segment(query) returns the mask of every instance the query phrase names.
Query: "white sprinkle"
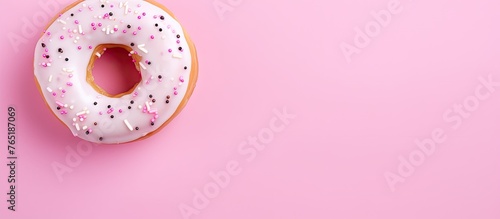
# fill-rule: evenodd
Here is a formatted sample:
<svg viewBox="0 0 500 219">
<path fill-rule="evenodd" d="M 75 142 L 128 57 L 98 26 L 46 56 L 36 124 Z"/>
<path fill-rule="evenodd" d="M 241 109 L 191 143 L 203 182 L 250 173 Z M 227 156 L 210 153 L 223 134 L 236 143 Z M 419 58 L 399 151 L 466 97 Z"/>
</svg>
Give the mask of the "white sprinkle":
<svg viewBox="0 0 500 219">
<path fill-rule="evenodd" d="M 149 51 L 144 48 L 145 44 L 141 44 L 137 46 L 139 49 L 140 50 L 143 52 L 147 54 L 148 52 Z"/>
<path fill-rule="evenodd" d="M 130 54 L 133 54 L 136 53 L 132 50 L 131 52 L 130 50 Z"/>
<path fill-rule="evenodd" d="M 182 86 L 184 84 L 181 82 L 180 81 L 179 86 Z"/>
<path fill-rule="evenodd" d="M 145 65 L 144 67 L 144 64 L 141 62 L 139 63 L 142 69 L 143 68 L 145 71 L 147 69 Z"/>
<path fill-rule="evenodd" d="M 119 8 L 122 8 L 123 6 L 123 2 L 120 2 L 119 4 Z"/>
<path fill-rule="evenodd" d="M 80 24 L 78 27 L 78 30 L 80 34 L 83 33 L 82 27 Z"/>
<path fill-rule="evenodd" d="M 73 41 L 75 44 L 79 42 L 76 40 Z"/>
<path fill-rule="evenodd" d="M 181 59 L 183 56 L 180 54 L 173 54 L 172 57 L 175 58 Z"/>
<path fill-rule="evenodd" d="M 166 36 L 164 35 L 160 38 L 165 39 L 166 39 Z"/>
<path fill-rule="evenodd" d="M 71 119 L 74 121 L 72 122 L 76 122 L 76 118 Z"/>
<path fill-rule="evenodd" d="M 159 110 L 155 109 L 152 109 L 148 112 L 151 114 L 153 114 L 157 112 Z"/>
<path fill-rule="evenodd" d="M 75 126 L 78 131 L 80 131 L 80 128 L 78 123 L 76 123 Z"/>
<path fill-rule="evenodd" d="M 50 75 L 48 81 L 51 82 L 53 77 L 54 76 Z"/>
<path fill-rule="evenodd" d="M 101 56 L 102 55 L 98 52 L 96 52 L 96 56 L 100 58 Z"/>
<path fill-rule="evenodd" d="M 142 105 L 138 105 L 138 108 L 141 109 L 143 108 Z"/>
<path fill-rule="evenodd" d="M 82 111 L 76 114 L 76 116 L 78 116 L 82 115 L 87 114 L 87 111 Z"/>
<path fill-rule="evenodd" d="M 106 29 L 106 34 L 109 35 L 110 33 L 110 28 L 108 25 Z"/>
<path fill-rule="evenodd" d="M 78 36 L 77 35 L 76 40 L 80 40 L 80 37 Z"/>
<path fill-rule="evenodd" d="M 60 87 L 57 89 L 61 90 L 64 88 Z"/>
<path fill-rule="evenodd" d="M 58 101 L 56 101 L 56 103 L 58 106 L 63 107 L 64 105 L 64 104 Z"/>
<path fill-rule="evenodd" d="M 102 28 L 103 33 L 105 30 L 106 32 L 106 28 Z"/>
<path fill-rule="evenodd" d="M 49 63 L 45 64 L 49 67 L 51 66 L 51 63 Z"/>
<path fill-rule="evenodd" d="M 70 73 L 74 71 L 71 69 L 63 68 L 62 71 Z"/>
<path fill-rule="evenodd" d="M 89 127 L 86 126 L 83 126 L 82 129 L 85 130 Z"/>
<path fill-rule="evenodd" d="M 133 131 L 133 129 L 129 122 L 127 122 L 129 121 L 125 119 L 124 122 L 127 127 L 130 131 Z"/>
<path fill-rule="evenodd" d="M 71 32 L 76 33 L 77 33 L 77 30 L 75 29 Z"/>
<path fill-rule="evenodd" d="M 174 79 L 175 78 L 171 77 L 171 81 L 174 81 Z"/>
<path fill-rule="evenodd" d="M 88 6 L 85 4 L 82 5 L 84 8 Z"/>
<path fill-rule="evenodd" d="M 58 19 L 58 23 L 59 22 L 63 24 L 67 24 L 64 20 Z"/>
<path fill-rule="evenodd" d="M 72 105 L 69 107 L 72 111 L 74 108 L 74 106 Z"/>
<path fill-rule="evenodd" d="M 129 7 L 127 3 L 129 2 L 125 3 L 125 10 L 124 8 L 125 14 L 128 14 L 128 11 Z"/>
<path fill-rule="evenodd" d="M 150 106 L 148 102 L 146 102 L 145 104 L 148 112 L 149 110 L 150 112 Z"/>
<path fill-rule="evenodd" d="M 49 87 L 47 87 L 47 91 L 52 93 L 54 91 Z"/>
</svg>

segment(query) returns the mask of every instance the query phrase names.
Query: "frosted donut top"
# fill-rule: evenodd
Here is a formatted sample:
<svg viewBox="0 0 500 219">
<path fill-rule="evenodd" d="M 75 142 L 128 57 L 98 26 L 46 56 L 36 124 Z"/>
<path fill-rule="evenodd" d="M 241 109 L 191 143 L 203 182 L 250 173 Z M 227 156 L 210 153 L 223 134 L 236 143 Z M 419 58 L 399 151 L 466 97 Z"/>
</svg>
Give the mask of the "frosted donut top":
<svg viewBox="0 0 500 219">
<path fill-rule="evenodd" d="M 45 31 L 35 48 L 34 69 L 35 77 L 41 88 L 44 97 L 50 108 L 58 118 L 68 126 L 74 135 L 89 141 L 112 144 L 134 141 L 156 130 L 172 116 L 184 98 L 189 84 L 191 67 L 191 53 L 181 25 L 164 10 L 148 2 L 141 0 L 109 0 L 105 1 L 95 0 L 87 0 L 77 4 L 59 16 Z M 141 56 L 140 67 L 142 79 L 132 92 L 117 98 L 104 95 L 95 90 L 87 81 L 87 67 L 92 56 L 102 56 L 93 49 L 102 44 L 120 44 L 130 46 L 132 54 Z"/>
</svg>

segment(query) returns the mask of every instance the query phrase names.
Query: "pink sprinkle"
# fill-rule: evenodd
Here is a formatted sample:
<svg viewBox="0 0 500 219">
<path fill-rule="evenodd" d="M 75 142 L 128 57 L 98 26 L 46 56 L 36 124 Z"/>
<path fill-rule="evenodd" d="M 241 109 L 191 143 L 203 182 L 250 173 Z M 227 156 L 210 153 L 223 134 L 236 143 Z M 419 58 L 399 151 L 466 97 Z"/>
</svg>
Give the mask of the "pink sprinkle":
<svg viewBox="0 0 500 219">
<path fill-rule="evenodd" d="M 141 4 L 138 4 L 137 7 L 141 7 Z"/>
<path fill-rule="evenodd" d="M 66 115 L 67 113 L 67 111 L 66 110 L 62 110 L 61 113 L 62 115 Z"/>
<path fill-rule="evenodd" d="M 150 38 L 153 39 L 155 38 L 154 35 L 151 35 Z"/>
<path fill-rule="evenodd" d="M 99 112 L 99 115 L 103 115 L 103 113 L 101 112 Z"/>
<path fill-rule="evenodd" d="M 84 10 L 80 8 L 78 11 L 81 12 Z"/>
<path fill-rule="evenodd" d="M 138 30 L 141 30 L 142 29 L 141 26 L 138 26 Z"/>
<path fill-rule="evenodd" d="M 90 46 L 87 48 L 91 49 L 94 47 Z"/>
<path fill-rule="evenodd" d="M 171 27 L 171 25 L 167 25 L 167 29 L 170 29 Z"/>
<path fill-rule="evenodd" d="M 115 28 L 112 30 L 117 31 L 118 31 L 118 28 Z"/>
<path fill-rule="evenodd" d="M 156 19 L 157 17 L 157 15 L 154 15 L 153 18 Z"/>
<path fill-rule="evenodd" d="M 141 16 L 136 17 L 139 19 L 141 19 Z"/>
<path fill-rule="evenodd" d="M 45 52 L 48 52 L 48 49 L 46 47 Z"/>
<path fill-rule="evenodd" d="M 98 26 L 101 27 L 102 25 L 102 23 L 98 23 Z"/>
<path fill-rule="evenodd" d="M 81 50 L 83 48 L 80 46 L 78 46 L 78 50 Z"/>
<path fill-rule="evenodd" d="M 134 30 L 133 35 L 137 35 L 137 32 L 135 31 Z"/>
<path fill-rule="evenodd" d="M 73 86 L 73 83 L 69 82 L 67 82 L 68 87 L 69 86 Z"/>
<path fill-rule="evenodd" d="M 61 94 L 61 98 L 64 98 L 66 96 L 63 94 Z"/>
<path fill-rule="evenodd" d="M 93 132 L 92 129 L 88 129 L 89 133 L 89 134 Z"/>
<path fill-rule="evenodd" d="M 62 93 L 66 93 L 66 89 L 65 91 L 63 88 Z"/>
<path fill-rule="evenodd" d="M 178 95 L 178 92 L 176 91 L 175 90 L 174 95 Z"/>
<path fill-rule="evenodd" d="M 43 57 L 45 58 L 46 56 L 45 52 L 42 56 Z"/>
<path fill-rule="evenodd" d="M 157 119 L 159 118 L 159 115 L 155 115 L 154 118 Z"/>
<path fill-rule="evenodd" d="M 51 32 L 47 32 L 47 35 L 50 36 L 51 34 Z"/>
<path fill-rule="evenodd" d="M 119 113 L 122 113 L 124 111 L 121 109 L 119 109 Z"/>
<path fill-rule="evenodd" d="M 175 41 L 177 42 L 178 45 L 180 42 L 180 40 Z"/>
<path fill-rule="evenodd" d="M 56 101 L 56 103 L 58 106 L 63 107 L 64 105 L 64 104 L 58 101 Z"/>
<path fill-rule="evenodd" d="M 94 27 L 91 29 L 95 30 L 98 28 Z"/>
<path fill-rule="evenodd" d="M 123 33 L 127 33 L 127 32 L 124 28 Z"/>
<path fill-rule="evenodd" d="M 115 109 L 111 108 L 107 111 L 107 114 L 111 114 L 114 110 Z"/>
<path fill-rule="evenodd" d="M 146 13 L 144 12 L 141 14 L 144 16 L 146 16 Z"/>
<path fill-rule="evenodd" d="M 79 21 L 77 20 L 74 21 L 75 24 L 79 24 Z"/>
<path fill-rule="evenodd" d="M 155 121 L 154 117 L 152 120 L 151 118 L 151 122 L 155 122 Z"/>
<path fill-rule="evenodd" d="M 69 38 L 73 38 L 73 34 L 69 34 Z"/>
<path fill-rule="evenodd" d="M 73 74 L 69 74 L 68 77 L 71 78 L 73 77 Z"/>
<path fill-rule="evenodd" d="M 175 90 L 177 90 L 177 87 L 172 88 Z"/>
<path fill-rule="evenodd" d="M 109 6 L 112 8 L 115 6 L 112 4 Z"/>
<path fill-rule="evenodd" d="M 60 37 L 61 40 L 65 38 L 64 37 L 62 34 Z"/>
<path fill-rule="evenodd" d="M 168 49 L 168 52 L 171 53 L 172 51 L 172 49 Z"/>
<path fill-rule="evenodd" d="M 51 94 L 54 96 L 58 95 L 54 92 Z"/>
<path fill-rule="evenodd" d="M 182 82 L 184 82 L 184 80 L 183 76 L 180 76 L 179 80 Z"/>
<path fill-rule="evenodd" d="M 91 27 L 92 25 L 94 28 L 95 24 L 96 23 L 91 23 Z"/>
</svg>

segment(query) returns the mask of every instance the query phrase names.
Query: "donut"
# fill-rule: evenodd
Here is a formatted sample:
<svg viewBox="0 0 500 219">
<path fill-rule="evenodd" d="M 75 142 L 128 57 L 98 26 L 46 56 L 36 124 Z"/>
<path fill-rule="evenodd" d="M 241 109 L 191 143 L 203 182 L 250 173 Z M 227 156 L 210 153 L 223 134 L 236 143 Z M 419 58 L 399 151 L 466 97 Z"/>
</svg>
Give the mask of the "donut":
<svg viewBox="0 0 500 219">
<path fill-rule="evenodd" d="M 198 74 L 198 64 L 195 46 L 186 32 L 170 11 L 159 3 L 149 0 L 80 0 L 68 6 L 45 28 L 35 47 L 34 58 L 34 72 L 36 84 L 46 104 L 54 115 L 71 130 L 72 134 L 88 141 L 104 144 L 117 144 L 131 142 L 148 137 L 156 133 L 181 112 L 193 92 Z M 130 90 L 116 95 L 111 95 L 94 83 L 92 71 L 95 62 L 110 48 L 122 48 L 129 52 L 130 60 L 141 75 L 141 81 Z"/>
</svg>

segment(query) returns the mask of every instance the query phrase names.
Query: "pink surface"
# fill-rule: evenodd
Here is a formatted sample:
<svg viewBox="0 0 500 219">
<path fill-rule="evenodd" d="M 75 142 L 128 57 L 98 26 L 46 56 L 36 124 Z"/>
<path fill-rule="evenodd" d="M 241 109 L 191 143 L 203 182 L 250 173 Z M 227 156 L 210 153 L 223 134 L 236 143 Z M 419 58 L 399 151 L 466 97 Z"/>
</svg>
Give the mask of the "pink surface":
<svg viewBox="0 0 500 219">
<path fill-rule="evenodd" d="M 196 90 L 186 109 L 168 126 L 155 136 L 143 141 L 116 146 L 91 145 L 73 137 L 68 129 L 58 122 L 46 107 L 34 84 L 32 68 L 32 55 L 37 36 L 31 35 L 26 23 L 41 33 L 45 18 L 56 15 L 50 8 L 41 6 L 57 0 L 27 0 L 21 4 L 11 1 L 2 1 L 4 38 L 1 42 L 3 75 L 0 132 L 6 134 L 7 106 L 14 105 L 17 110 L 17 137 L 16 212 L 9 211 L 7 201 L 0 205 L 0 218 L 180 218 L 218 219 L 233 218 L 326 218 L 361 219 L 368 218 L 405 219 L 471 218 L 498 219 L 500 198 L 500 91 L 500 40 L 498 3 L 490 0 L 464 1 L 439 0 L 435 1 L 386 0 L 362 1 L 310 1 L 261 0 L 161 1 L 177 15 L 196 43 L 200 61 L 200 75 Z M 0 200 L 7 200 L 8 185 L 7 149 L 5 145 L 0 150 Z M 65 166 L 72 172 L 57 176 L 53 165 Z M 85 157 L 66 161 L 67 155 L 79 150 Z M 57 9 L 68 4 L 70 0 L 58 0 Z M 281 114 L 286 109 L 290 115 Z"/>
</svg>

